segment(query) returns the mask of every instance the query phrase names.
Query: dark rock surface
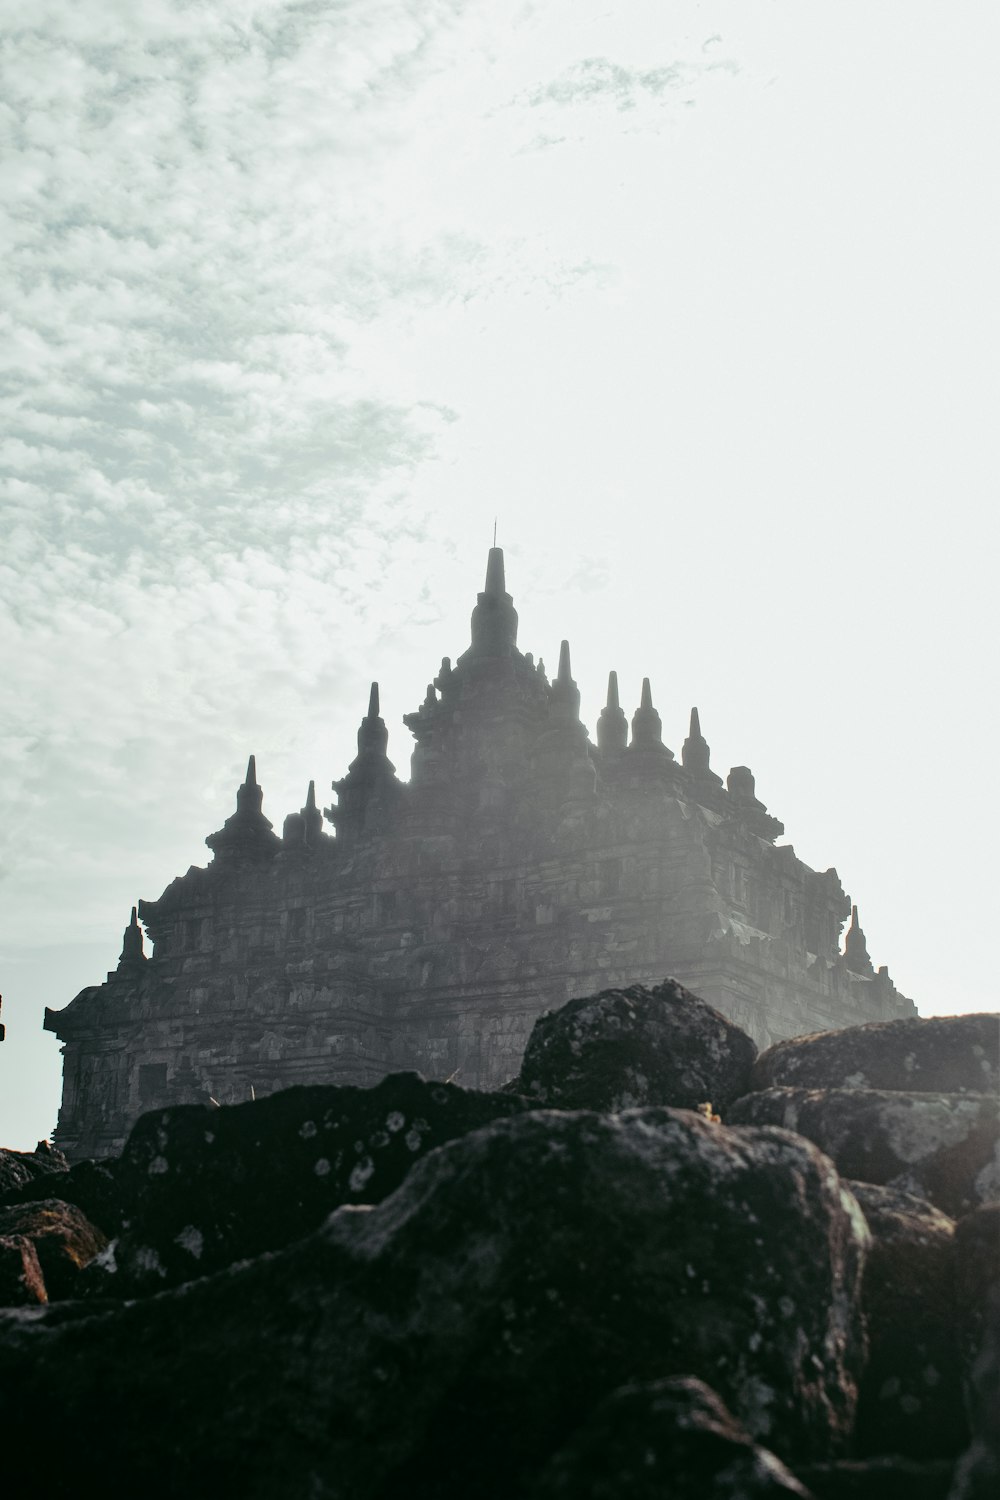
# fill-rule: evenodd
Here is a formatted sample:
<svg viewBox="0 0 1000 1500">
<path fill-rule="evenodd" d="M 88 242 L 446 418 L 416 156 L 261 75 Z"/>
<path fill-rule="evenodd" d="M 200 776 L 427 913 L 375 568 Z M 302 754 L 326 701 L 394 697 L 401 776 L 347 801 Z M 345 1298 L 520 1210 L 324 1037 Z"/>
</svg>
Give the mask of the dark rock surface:
<svg viewBox="0 0 1000 1500">
<path fill-rule="evenodd" d="M 780 1500 L 809 1500 L 808 1491 L 773 1454 L 757 1446 L 713 1391 L 698 1379 L 679 1377 L 623 1387 L 600 1404 L 566 1446 L 557 1453 L 527 1492 L 527 1500 L 665 1500 Z"/>
<path fill-rule="evenodd" d="M 958 1340 L 963 1362 L 964 1386 L 972 1443 L 957 1466 L 951 1500 L 994 1500 L 1000 1489 L 1000 1206 L 992 1205 L 967 1216 L 956 1226 L 955 1249 Z"/>
<path fill-rule="evenodd" d="M 36 1178 L 68 1172 L 69 1167 L 67 1159 L 61 1151 L 45 1142 L 39 1142 L 33 1152 L 21 1152 L 0 1147 L 0 1195 L 22 1187 Z"/>
<path fill-rule="evenodd" d="M 984 1206 L 962 1218 L 956 1227 L 955 1244 L 955 1299 L 957 1319 L 956 1333 L 963 1367 L 963 1376 L 967 1379 L 987 1339 L 994 1304 L 1000 1302 L 1000 1203 Z"/>
<path fill-rule="evenodd" d="M 224 1108 L 187 1106 L 147 1114 L 135 1126 L 115 1172 L 124 1226 L 114 1248 L 114 1271 L 95 1290 L 100 1294 L 127 1296 L 158 1291 L 287 1244 L 317 1227 L 341 1203 L 377 1203 L 398 1187 L 418 1158 L 437 1146 L 499 1118 L 523 1112 L 528 1106 L 514 1095 L 480 1093 L 445 1083 L 430 1083 L 413 1073 L 393 1074 L 371 1089 L 342 1086 L 293 1088 L 259 1101 Z"/>
<path fill-rule="evenodd" d="M 0 1207 L 52 1198 L 73 1204 L 110 1238 L 122 1229 L 122 1210 L 120 1192 L 117 1179 L 118 1161 L 112 1158 L 102 1161 L 83 1160 L 66 1170 L 35 1177 L 18 1187 L 0 1195 Z"/>
<path fill-rule="evenodd" d="M 746 1091 L 757 1046 L 726 1017 L 671 978 L 652 988 L 637 985 L 574 1000 L 535 1022 L 514 1088 L 536 1103 L 564 1109 L 615 1110 L 650 1105 L 695 1109 L 706 1101 L 719 1111 Z"/>
<path fill-rule="evenodd" d="M 727 1124 L 774 1124 L 803 1134 L 833 1159 L 843 1176 L 894 1188 L 923 1197 L 954 1218 L 1000 1196 L 1000 1101 L 983 1095 L 911 1094 L 863 1089 L 773 1088 L 741 1098 L 727 1113 Z"/>
<path fill-rule="evenodd" d="M 803 1139 L 776 1130 L 731 1131 L 685 1111 L 648 1108 L 616 1116 L 541 1112 L 499 1121 L 425 1156 L 393 1195 L 374 1208 L 344 1206 L 319 1231 L 290 1247 L 150 1299 L 89 1309 L 85 1303 L 0 1318 L 0 1404 L 10 1430 L 18 1432 L 5 1476 L 15 1488 L 43 1451 L 48 1494 L 103 1489 L 112 1473 L 119 1488 L 145 1497 L 310 1495 L 352 1500 L 517 1495 L 610 1388 L 681 1373 L 709 1379 L 750 1434 L 789 1459 L 818 1460 L 836 1454 L 850 1435 L 863 1348 L 858 1287 L 868 1228 L 827 1160 Z"/>
<path fill-rule="evenodd" d="M 48 1296 L 52 1300 L 72 1297 L 79 1294 L 80 1272 L 107 1246 L 108 1240 L 75 1206 L 56 1199 L 45 1200 L 0 1208 L 0 1236 L 27 1239 L 33 1244 Z"/>
<path fill-rule="evenodd" d="M 917 1461 L 892 1454 L 861 1460 L 844 1460 L 827 1463 L 796 1466 L 796 1473 L 819 1500 L 947 1500 L 951 1486 L 954 1464 L 948 1460 Z"/>
<path fill-rule="evenodd" d="M 968 1442 L 958 1350 L 955 1337 L 953 1221 L 924 1200 L 891 1189 L 858 1182 L 848 1182 L 864 1213 L 874 1240 L 864 1268 L 862 1298 L 869 1334 L 869 1357 L 860 1386 L 855 1441 L 858 1454 L 900 1453 L 912 1459 L 957 1455 Z"/>
<path fill-rule="evenodd" d="M 753 1069 L 751 1087 L 756 1091 L 781 1086 L 804 1088 L 858 1088 L 927 1093 L 996 1093 L 1000 1086 L 1000 1012 L 932 1018 L 904 1018 L 828 1031 L 779 1042 L 759 1054 Z"/>
<path fill-rule="evenodd" d="M 0 1307 L 36 1306 L 47 1301 L 45 1282 L 34 1243 L 24 1235 L 0 1233 Z"/>
</svg>

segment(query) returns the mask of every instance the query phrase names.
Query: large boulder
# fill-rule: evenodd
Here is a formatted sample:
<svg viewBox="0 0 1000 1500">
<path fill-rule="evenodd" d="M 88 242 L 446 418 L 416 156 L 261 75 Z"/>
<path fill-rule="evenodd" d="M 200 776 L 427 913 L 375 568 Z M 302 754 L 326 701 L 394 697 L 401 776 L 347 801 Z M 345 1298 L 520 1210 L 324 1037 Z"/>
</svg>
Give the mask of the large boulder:
<svg viewBox="0 0 1000 1500">
<path fill-rule="evenodd" d="M 588 1415 L 586 1423 L 550 1461 L 528 1492 L 528 1500 L 665 1500 L 789 1500 L 811 1500 L 806 1489 L 773 1454 L 757 1446 L 711 1388 L 693 1378 L 678 1377 L 620 1388 Z"/>
<path fill-rule="evenodd" d="M 928 1093 L 996 1093 L 1000 1086 L 1000 1012 L 929 1018 L 902 1018 L 798 1037 L 775 1044 L 759 1055 L 753 1068 L 751 1089 L 760 1090 L 781 1086 L 804 1088 L 859 1088 Z"/>
<path fill-rule="evenodd" d="M 869 1337 L 869 1356 L 860 1387 L 855 1442 L 858 1454 L 902 1454 L 913 1459 L 957 1455 L 968 1442 L 955 1323 L 954 1292 L 954 1221 L 924 1200 L 891 1189 L 858 1182 L 848 1182 L 872 1230 L 873 1244 L 864 1269 L 862 1297 Z"/>
<path fill-rule="evenodd" d="M 0 1196 L 22 1187 L 37 1178 L 66 1173 L 69 1168 L 68 1160 L 63 1153 L 46 1141 L 40 1141 L 33 1152 L 23 1152 L 0 1147 Z"/>
<path fill-rule="evenodd" d="M 325 1086 L 295 1087 L 257 1101 L 227 1107 L 179 1106 L 145 1115 L 134 1126 L 116 1169 L 115 1187 L 123 1218 L 122 1232 L 91 1285 L 91 1295 L 131 1296 L 160 1290 L 289 1243 L 318 1226 L 341 1203 L 376 1203 L 397 1188 L 417 1159 L 437 1146 L 494 1120 L 525 1111 L 526 1103 L 508 1094 L 489 1094 L 425 1080 L 415 1073 L 391 1075 L 372 1088 Z"/>
<path fill-rule="evenodd" d="M 738 1026 L 671 978 L 652 988 L 637 985 L 572 1000 L 557 1011 L 543 1015 L 534 1025 L 514 1088 L 535 1103 L 565 1109 L 617 1110 L 654 1104 L 693 1109 L 706 1102 L 720 1110 L 746 1091 L 757 1046 Z"/>
<path fill-rule="evenodd" d="M 49 1300 L 72 1297 L 79 1291 L 81 1273 L 107 1245 L 107 1238 L 74 1206 L 55 1198 L 0 1208 L 0 1236 L 26 1240 L 32 1243 L 44 1281 L 44 1286 Z"/>
<path fill-rule="evenodd" d="M 953 1218 L 1000 1196 L 1000 1101 L 981 1094 L 907 1094 L 869 1089 L 809 1089 L 777 1087 L 742 1097 L 726 1114 L 728 1124 L 777 1125 L 803 1134 L 833 1159 L 843 1176 L 894 1188 L 927 1199 Z"/>
<path fill-rule="evenodd" d="M 864 1349 L 858 1290 L 869 1230 L 828 1159 L 799 1137 L 775 1130 L 728 1130 L 687 1111 L 648 1109 L 611 1116 L 541 1111 L 499 1121 L 423 1157 L 394 1194 L 376 1207 L 345 1206 L 298 1244 L 151 1298 L 88 1310 L 86 1302 L 0 1321 L 0 1409 L 18 1440 L 5 1457 L 5 1477 L 16 1489 L 19 1464 L 52 1493 L 115 1485 L 143 1497 L 309 1495 L 333 1500 L 421 1500 L 472 1495 L 495 1500 L 518 1494 L 609 1388 L 685 1373 L 710 1381 L 751 1436 L 788 1457 L 827 1458 L 849 1440 Z"/>
</svg>

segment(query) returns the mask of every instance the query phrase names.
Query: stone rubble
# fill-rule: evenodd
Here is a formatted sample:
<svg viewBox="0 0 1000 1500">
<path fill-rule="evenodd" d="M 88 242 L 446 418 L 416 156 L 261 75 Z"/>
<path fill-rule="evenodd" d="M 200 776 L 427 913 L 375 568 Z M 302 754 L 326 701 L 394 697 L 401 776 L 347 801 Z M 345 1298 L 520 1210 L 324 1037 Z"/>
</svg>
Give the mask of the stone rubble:
<svg viewBox="0 0 1000 1500">
<path fill-rule="evenodd" d="M 996 1145 L 995 1100 L 971 1086 L 954 1059 L 999 1018 L 905 1023 L 914 1067 L 892 1074 L 880 1025 L 773 1048 L 754 1063 L 754 1042 L 673 981 L 583 998 L 540 1020 L 512 1089 L 489 1095 L 400 1073 L 370 1089 L 313 1085 L 234 1107 L 177 1106 L 141 1117 L 119 1159 L 11 1173 L 0 1207 L 0 1401 L 10 1433 L 3 1473 L 9 1492 L 72 1493 L 111 1488 L 157 1500 L 171 1496 L 315 1497 L 319 1500 L 560 1500 L 644 1500 L 701 1495 L 719 1500 L 992 1500 L 1000 1470 L 1000 1198 L 990 1166 Z M 920 1090 L 886 1087 L 916 1072 Z"/>
</svg>

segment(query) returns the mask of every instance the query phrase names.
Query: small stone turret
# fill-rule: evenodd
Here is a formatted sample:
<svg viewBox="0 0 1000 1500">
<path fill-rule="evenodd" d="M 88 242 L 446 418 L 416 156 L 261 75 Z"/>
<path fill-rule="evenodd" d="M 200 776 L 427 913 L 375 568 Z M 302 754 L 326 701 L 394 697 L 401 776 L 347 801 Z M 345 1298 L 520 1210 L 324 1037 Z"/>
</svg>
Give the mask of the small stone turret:
<svg viewBox="0 0 1000 1500">
<path fill-rule="evenodd" d="M 865 935 L 860 925 L 858 913 L 858 906 L 854 903 L 851 914 L 851 924 L 846 934 L 845 943 L 845 956 L 848 969 L 853 973 L 871 977 L 875 977 L 875 970 L 869 954 Z"/>
<path fill-rule="evenodd" d="M 660 716 L 653 706 L 650 680 L 647 676 L 642 682 L 640 705 L 632 718 L 632 735 L 630 752 L 655 752 L 660 759 L 674 760 L 673 751 L 664 745 L 662 737 L 662 722 Z"/>
<path fill-rule="evenodd" d="M 580 691 L 571 673 L 570 648 L 567 640 L 563 640 L 560 645 L 559 663 L 557 677 L 550 689 L 550 700 L 554 713 L 559 719 L 574 723 L 579 721 L 581 697 Z"/>
<path fill-rule="evenodd" d="M 599 717 L 597 725 L 597 744 L 602 755 L 616 755 L 625 751 L 628 741 L 628 723 L 624 712 L 620 706 L 617 673 L 612 670 L 609 674 L 606 704 Z"/>
<path fill-rule="evenodd" d="M 130 922 L 123 935 L 123 947 L 118 963 L 118 970 L 131 969 L 146 963 L 147 957 L 144 951 L 143 932 L 138 920 L 137 907 L 132 906 Z"/>
<path fill-rule="evenodd" d="M 682 746 L 681 758 L 684 769 L 698 781 L 719 788 L 723 785 L 722 778 L 710 769 L 710 748 L 701 731 L 698 707 L 692 707 L 691 711 L 689 733 Z"/>
<path fill-rule="evenodd" d="M 771 841 L 784 832 L 784 825 L 767 812 L 766 805 L 756 797 L 755 777 L 748 766 L 731 767 L 727 780 L 727 787 L 734 810 L 738 812 L 750 828 L 761 836 Z"/>
<path fill-rule="evenodd" d="M 541 735 L 534 748 L 533 761 L 536 772 L 548 781 L 552 789 L 552 799 L 559 804 L 592 797 L 596 787 L 596 770 L 592 759 L 588 734 L 579 717 L 581 694 L 572 676 L 569 643 L 564 639 L 560 646 L 559 665 L 556 679 L 547 690 L 551 727 Z"/>
<path fill-rule="evenodd" d="M 322 836 L 323 815 L 316 803 L 315 780 L 309 780 L 305 805 L 299 812 L 303 820 L 305 840 L 306 844 L 311 847 L 317 843 Z"/>
<path fill-rule="evenodd" d="M 513 604 L 512 596 L 506 592 L 503 549 L 493 546 L 489 552 L 484 591 L 479 594 L 472 614 L 470 655 L 475 658 L 485 658 L 511 656 L 516 646 L 518 625 L 518 616 Z"/>
<path fill-rule="evenodd" d="M 255 861 L 272 857 L 280 847 L 280 841 L 274 833 L 272 824 L 262 813 L 262 790 L 257 781 L 255 755 L 250 755 L 245 781 L 237 790 L 237 810 L 225 823 L 222 829 L 206 838 L 205 842 L 218 859 Z"/>
<path fill-rule="evenodd" d="M 387 756 L 388 730 L 380 714 L 379 685 L 372 681 L 368 710 L 358 729 L 358 755 L 350 766 L 346 777 L 331 784 L 338 795 L 338 805 L 325 810 L 326 815 L 335 826 L 338 838 L 349 843 L 364 833 L 381 831 L 398 798 L 401 789 L 394 766 Z"/>
</svg>

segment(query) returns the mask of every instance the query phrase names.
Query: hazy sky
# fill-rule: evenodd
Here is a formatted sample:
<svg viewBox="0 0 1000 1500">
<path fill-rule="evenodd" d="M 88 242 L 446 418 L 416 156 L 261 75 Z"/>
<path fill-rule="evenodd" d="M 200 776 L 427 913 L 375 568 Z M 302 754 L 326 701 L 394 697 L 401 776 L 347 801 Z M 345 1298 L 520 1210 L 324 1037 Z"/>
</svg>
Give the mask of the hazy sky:
<svg viewBox="0 0 1000 1500">
<path fill-rule="evenodd" d="M 836 869 L 860 907 L 872 954 L 927 1014 L 996 1006 L 995 831 L 998 319 L 1000 105 L 995 76 L 1000 24 L 994 4 L 815 1 L 499 0 L 0 0 L 0 316 L 0 650 L 0 982 L 8 1039 L 0 1050 L 0 1142 L 25 1147 L 52 1130 L 59 1097 L 59 1046 L 40 1021 L 115 964 L 130 905 L 209 856 L 201 841 L 227 817 L 252 750 L 273 823 L 346 769 L 370 679 L 379 678 L 392 756 L 405 775 L 412 741 L 399 720 L 419 704 L 443 654 L 462 651 L 496 516 L 523 646 L 553 664 L 565 634 L 592 730 L 612 667 L 630 712 L 646 674 L 675 751 L 696 703 L 719 771 L 744 762 L 803 859 Z"/>
</svg>

